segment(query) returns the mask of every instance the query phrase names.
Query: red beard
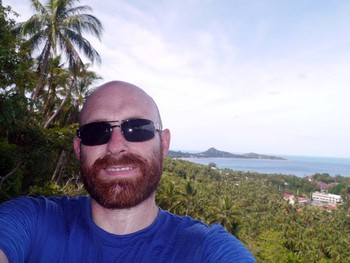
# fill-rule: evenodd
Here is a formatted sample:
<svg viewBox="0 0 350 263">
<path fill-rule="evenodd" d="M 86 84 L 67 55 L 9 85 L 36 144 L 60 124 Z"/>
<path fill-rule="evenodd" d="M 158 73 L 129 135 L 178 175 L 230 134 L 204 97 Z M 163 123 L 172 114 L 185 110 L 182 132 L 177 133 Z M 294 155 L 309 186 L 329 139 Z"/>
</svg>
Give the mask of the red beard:
<svg viewBox="0 0 350 263">
<path fill-rule="evenodd" d="M 162 176 L 162 160 L 163 162 L 162 150 L 159 154 L 154 153 L 149 161 L 139 156 L 129 153 L 121 155 L 118 159 L 108 155 L 95 161 L 91 167 L 86 164 L 86 161 L 83 155 L 81 162 L 81 174 L 84 185 L 90 196 L 102 206 L 109 209 L 123 209 L 133 207 L 141 203 L 149 197 L 156 189 Z M 101 170 L 114 165 L 132 165 L 138 167 L 141 172 L 136 177 L 128 179 L 122 179 L 118 178 L 111 180 L 106 180 L 100 177 L 99 174 Z"/>
</svg>

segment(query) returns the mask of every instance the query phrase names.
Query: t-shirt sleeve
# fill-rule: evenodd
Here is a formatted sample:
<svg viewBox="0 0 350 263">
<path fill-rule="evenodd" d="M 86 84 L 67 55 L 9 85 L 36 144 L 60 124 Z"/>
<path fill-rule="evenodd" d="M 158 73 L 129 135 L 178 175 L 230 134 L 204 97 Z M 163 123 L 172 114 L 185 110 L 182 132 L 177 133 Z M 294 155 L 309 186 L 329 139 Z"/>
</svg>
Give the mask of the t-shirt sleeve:
<svg viewBox="0 0 350 263">
<path fill-rule="evenodd" d="M 256 262 L 255 258 L 247 248 L 236 238 L 225 230 L 221 225 L 217 224 L 211 225 L 205 242 L 204 255 L 205 262 L 216 263 L 229 263 L 227 262 L 243 263 Z"/>
<path fill-rule="evenodd" d="M 37 224 L 37 211 L 34 199 L 26 197 L 15 199 L 4 203 L 0 205 L 0 249 L 4 252 L 7 257 L 9 262 L 13 263 L 20 262 L 25 262 L 26 255 L 30 248 L 31 240 L 33 238 Z"/>
</svg>

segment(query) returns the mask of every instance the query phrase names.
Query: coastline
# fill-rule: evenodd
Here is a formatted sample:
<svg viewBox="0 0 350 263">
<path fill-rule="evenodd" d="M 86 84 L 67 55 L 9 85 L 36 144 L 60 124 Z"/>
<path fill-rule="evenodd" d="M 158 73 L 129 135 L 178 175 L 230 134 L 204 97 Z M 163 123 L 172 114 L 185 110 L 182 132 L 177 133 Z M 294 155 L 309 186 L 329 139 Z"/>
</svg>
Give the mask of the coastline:
<svg viewBox="0 0 350 263">
<path fill-rule="evenodd" d="M 310 176 L 317 173 L 326 173 L 332 176 L 336 176 L 338 175 L 346 177 L 350 177 L 350 158 L 344 158 L 303 156 L 296 156 L 278 155 L 286 159 L 285 160 L 259 159 L 224 158 L 223 157 L 217 158 L 178 158 L 180 159 L 204 165 L 208 165 L 210 163 L 214 163 L 218 169 L 227 169 L 251 172 L 293 175 L 300 177 Z"/>
</svg>

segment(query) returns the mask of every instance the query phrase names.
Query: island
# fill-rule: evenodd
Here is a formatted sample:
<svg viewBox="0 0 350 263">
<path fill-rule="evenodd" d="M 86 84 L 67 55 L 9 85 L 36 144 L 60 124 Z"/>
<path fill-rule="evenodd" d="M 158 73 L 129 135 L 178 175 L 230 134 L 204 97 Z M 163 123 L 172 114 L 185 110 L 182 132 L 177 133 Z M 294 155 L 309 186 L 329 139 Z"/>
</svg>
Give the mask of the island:
<svg viewBox="0 0 350 263">
<path fill-rule="evenodd" d="M 218 150 L 212 147 L 207 150 L 203 152 L 197 153 L 191 153 L 179 151 L 174 151 L 170 150 L 167 155 L 172 158 L 234 158 L 253 159 L 260 159 L 281 160 L 287 160 L 283 158 L 275 156 L 266 155 L 254 153 L 253 152 L 244 154 L 235 154 L 228 152 Z"/>
</svg>

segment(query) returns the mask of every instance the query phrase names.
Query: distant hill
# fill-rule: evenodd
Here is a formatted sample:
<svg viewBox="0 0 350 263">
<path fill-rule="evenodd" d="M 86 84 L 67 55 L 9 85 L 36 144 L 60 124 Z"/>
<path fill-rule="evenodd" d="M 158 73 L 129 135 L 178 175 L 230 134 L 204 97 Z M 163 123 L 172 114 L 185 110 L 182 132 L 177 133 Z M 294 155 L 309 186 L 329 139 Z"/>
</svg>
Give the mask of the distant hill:
<svg viewBox="0 0 350 263">
<path fill-rule="evenodd" d="M 191 153 L 179 151 L 169 151 L 167 155 L 173 158 L 233 158 L 254 159 L 261 159 L 280 160 L 286 160 L 283 158 L 275 156 L 265 155 L 254 153 L 239 154 L 235 154 L 223 151 L 218 150 L 214 148 L 209 148 L 209 149 L 203 152 L 199 153 Z"/>
</svg>

